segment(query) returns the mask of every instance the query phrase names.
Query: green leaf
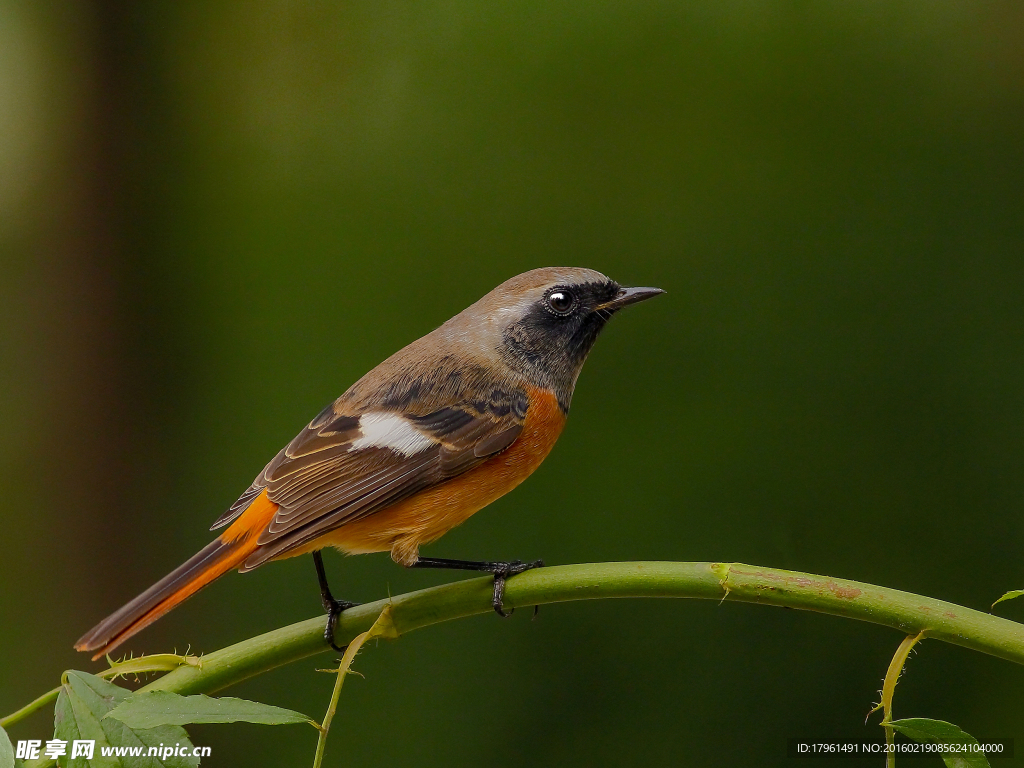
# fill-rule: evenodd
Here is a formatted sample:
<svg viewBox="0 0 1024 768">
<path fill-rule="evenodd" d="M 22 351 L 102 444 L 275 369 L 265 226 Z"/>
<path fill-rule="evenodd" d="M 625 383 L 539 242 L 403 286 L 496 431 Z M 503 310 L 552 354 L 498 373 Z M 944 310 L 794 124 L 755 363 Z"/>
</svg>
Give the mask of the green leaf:
<svg viewBox="0 0 1024 768">
<path fill-rule="evenodd" d="M 11 742 L 4 729 L 0 726 L 0 768 L 14 768 L 15 764 L 14 750 Z"/>
<path fill-rule="evenodd" d="M 978 746 L 978 741 L 952 723 L 943 721 L 920 718 L 908 718 L 890 722 L 891 727 L 914 741 L 925 743 L 964 745 L 969 748 Z M 991 768 L 988 759 L 982 752 L 969 751 L 957 753 L 939 753 L 948 768 Z"/>
<path fill-rule="evenodd" d="M 1007 592 L 992 604 L 990 611 L 998 604 L 1004 601 L 1010 600 L 1024 595 L 1024 590 L 1012 590 Z"/>
<path fill-rule="evenodd" d="M 307 723 L 315 724 L 310 718 L 298 712 L 256 702 L 232 697 L 214 698 L 203 695 L 184 696 L 164 691 L 153 691 L 133 695 L 110 712 L 108 716 L 134 728 L 149 728 L 162 725 L 182 725 L 192 723 L 219 723 L 246 722 L 268 725 Z"/>
<path fill-rule="evenodd" d="M 95 713 L 87 702 L 76 695 L 69 683 L 62 687 L 55 706 L 54 729 L 54 737 L 67 742 L 67 754 L 57 759 L 61 768 L 118 768 L 117 759 L 102 756 L 102 748 L 110 746 L 98 720 L 107 711 L 102 708 Z M 70 758 L 74 741 L 78 740 L 91 740 L 95 742 L 93 760 L 88 760 L 84 757 Z"/>
<path fill-rule="evenodd" d="M 183 728 L 168 726 L 146 729 L 130 727 L 123 723 L 105 717 L 111 710 L 130 696 L 131 692 L 93 675 L 76 671 L 70 671 L 65 674 L 66 682 L 59 695 L 55 711 L 55 737 L 68 742 L 67 755 L 58 759 L 61 768 L 194 768 L 200 763 L 197 757 L 174 755 L 164 757 L 148 756 L 149 748 L 180 747 L 192 752 L 192 744 Z M 80 757 L 71 760 L 72 744 L 75 739 L 95 740 L 94 754 L 91 760 Z M 103 747 L 121 748 L 126 750 L 137 749 L 139 754 L 122 754 L 116 757 L 102 755 Z"/>
</svg>

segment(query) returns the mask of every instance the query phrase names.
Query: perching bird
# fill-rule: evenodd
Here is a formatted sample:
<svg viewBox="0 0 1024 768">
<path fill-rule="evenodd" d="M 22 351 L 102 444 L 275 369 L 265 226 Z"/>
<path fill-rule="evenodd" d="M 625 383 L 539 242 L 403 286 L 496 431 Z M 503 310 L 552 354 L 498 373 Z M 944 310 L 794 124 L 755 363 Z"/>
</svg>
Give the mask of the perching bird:
<svg viewBox="0 0 1024 768">
<path fill-rule="evenodd" d="M 501 614 L 505 579 L 542 563 L 443 560 L 419 557 L 420 547 L 433 541 L 521 483 L 541 464 L 562 432 L 579 372 L 600 331 L 618 309 L 664 292 L 656 288 L 626 288 L 596 271 L 580 268 L 542 268 L 511 278 L 450 320 L 378 365 L 323 411 L 265 467 L 245 493 L 210 528 L 227 528 L 210 545 L 78 639 L 75 648 L 102 656 L 231 569 L 247 572 L 269 561 L 312 552 L 328 617 L 325 638 L 331 645 L 337 616 L 352 604 L 333 599 L 318 550 L 332 546 L 349 555 L 388 551 L 396 562 L 407 567 L 456 568 L 494 573 L 494 609 Z"/>
</svg>

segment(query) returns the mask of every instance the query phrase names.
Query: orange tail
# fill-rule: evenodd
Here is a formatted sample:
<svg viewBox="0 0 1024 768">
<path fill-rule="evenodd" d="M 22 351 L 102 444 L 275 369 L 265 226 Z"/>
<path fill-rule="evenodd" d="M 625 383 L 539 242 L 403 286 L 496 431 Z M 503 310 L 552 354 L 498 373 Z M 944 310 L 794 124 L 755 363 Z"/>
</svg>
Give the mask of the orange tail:
<svg viewBox="0 0 1024 768">
<path fill-rule="evenodd" d="M 98 659 L 155 621 L 207 585 L 228 571 L 239 566 L 257 547 L 257 537 L 269 522 L 279 507 L 268 499 L 265 491 L 257 496 L 241 516 L 219 537 L 182 565 L 101 622 L 77 641 L 74 647 L 80 651 L 94 651 L 93 660 Z"/>
</svg>

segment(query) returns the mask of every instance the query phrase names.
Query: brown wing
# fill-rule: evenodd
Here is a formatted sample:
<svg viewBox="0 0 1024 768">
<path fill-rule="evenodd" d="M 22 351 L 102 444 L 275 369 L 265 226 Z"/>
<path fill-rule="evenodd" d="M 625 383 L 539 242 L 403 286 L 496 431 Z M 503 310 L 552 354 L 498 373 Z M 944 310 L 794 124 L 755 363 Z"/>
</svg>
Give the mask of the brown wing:
<svg viewBox="0 0 1024 768">
<path fill-rule="evenodd" d="M 248 557 L 240 570 L 249 570 L 325 533 L 387 507 L 419 491 L 463 473 L 511 445 L 522 431 L 527 399 L 515 397 L 516 407 L 508 408 L 508 400 L 464 403 L 444 407 L 422 416 L 397 411 L 371 408 L 358 415 L 336 415 L 333 407 L 326 409 L 271 461 L 246 492 L 212 527 L 217 529 L 236 519 L 265 488 L 269 499 L 280 507 L 258 538 L 258 549 Z M 371 431 L 367 418 L 397 427 L 397 431 L 382 435 Z"/>
</svg>

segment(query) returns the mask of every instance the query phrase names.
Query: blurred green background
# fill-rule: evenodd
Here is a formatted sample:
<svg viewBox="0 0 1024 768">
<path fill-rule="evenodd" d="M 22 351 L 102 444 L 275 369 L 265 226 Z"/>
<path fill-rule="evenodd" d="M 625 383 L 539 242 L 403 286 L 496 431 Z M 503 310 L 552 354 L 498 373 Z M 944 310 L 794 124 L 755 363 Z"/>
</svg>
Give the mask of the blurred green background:
<svg viewBox="0 0 1024 768">
<path fill-rule="evenodd" d="M 82 632 L 207 543 L 207 528 L 286 441 L 366 370 L 516 273 L 542 265 L 581 265 L 670 294 L 618 317 L 604 333 L 581 378 L 568 428 L 551 457 L 530 481 L 424 552 L 447 558 L 544 557 L 550 564 L 626 559 L 735 560 L 857 579 L 985 608 L 1005 590 L 1024 586 L 1024 4 L 1017 2 L 449 2 L 421 3 L 5 3 L 0 6 L 0 479 L 3 496 L 3 578 L 0 582 L 0 711 L 8 712 L 55 684 L 64 668 L 100 669 L 70 648 Z M 901 635 L 880 627 L 795 611 L 687 601 L 608 601 L 545 607 L 536 621 L 488 616 L 437 627 L 365 651 L 345 688 L 328 749 L 328 764 L 447 766 L 787 765 L 787 736 L 878 738 L 877 716 L 862 726 Z M 209 650 L 318 613 L 319 599 L 308 557 L 225 578 L 131 641 L 124 651 Z M 1024 669 L 968 651 L 926 641 L 898 687 L 895 714 L 949 719 L 980 738 L 1024 738 Z M 307 765 L 316 740 L 311 728 L 195 727 L 194 742 L 213 747 L 212 765 Z M 363 602 L 456 577 L 402 570 L 384 556 L 325 558 L 337 592 Z M 297 663 L 231 691 L 321 717 L 332 685 L 323 658 Z M 48 713 L 12 728 L 12 738 L 48 738 Z M 1024 619 L 1024 604 L 1008 603 L 999 612 Z"/>
</svg>

